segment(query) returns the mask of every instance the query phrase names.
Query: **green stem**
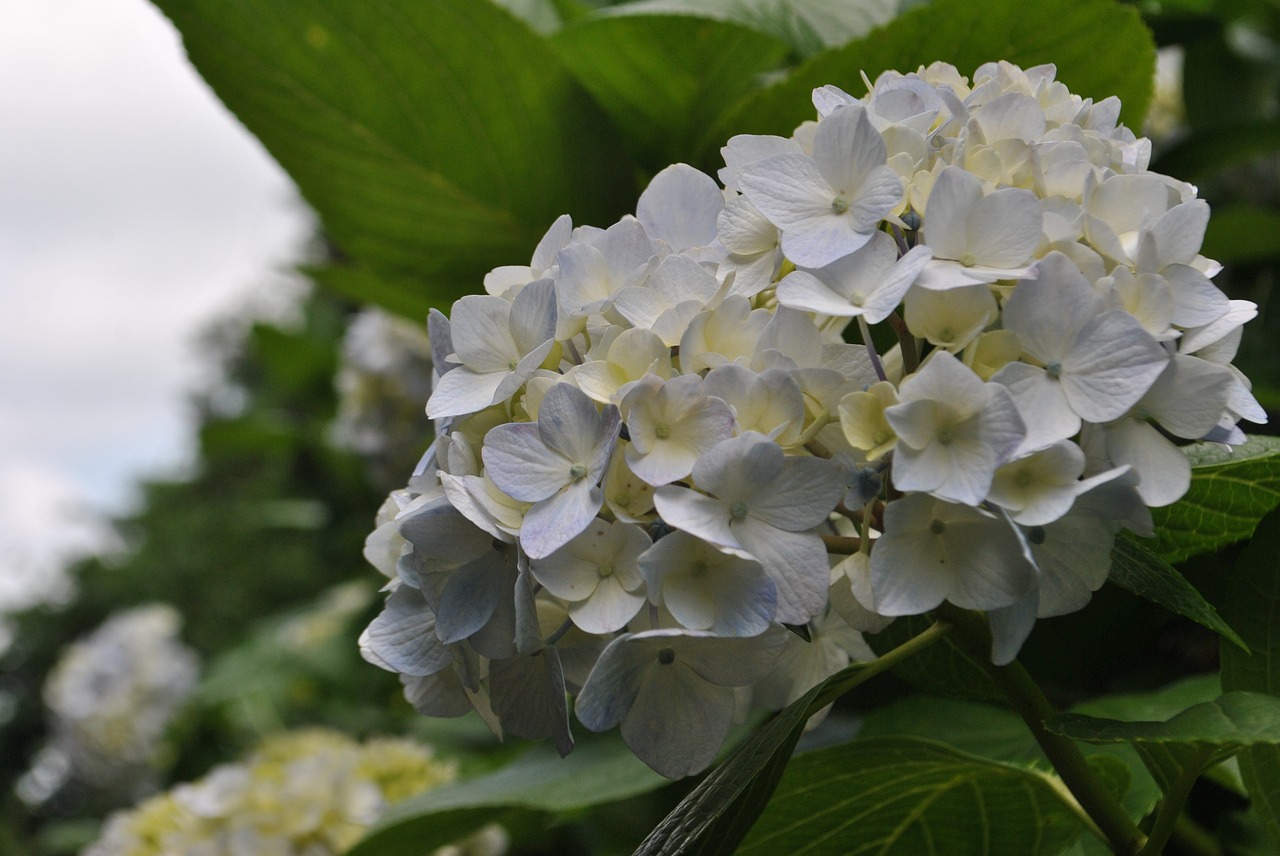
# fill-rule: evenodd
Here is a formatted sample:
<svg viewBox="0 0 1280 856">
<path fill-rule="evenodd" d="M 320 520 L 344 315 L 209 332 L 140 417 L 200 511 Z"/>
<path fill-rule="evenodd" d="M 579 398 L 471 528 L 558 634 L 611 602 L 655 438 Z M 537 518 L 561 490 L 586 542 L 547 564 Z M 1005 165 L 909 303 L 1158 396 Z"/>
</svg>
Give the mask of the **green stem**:
<svg viewBox="0 0 1280 856">
<path fill-rule="evenodd" d="M 1137 856 L 1146 841 L 1146 837 L 1097 777 L 1074 742 L 1048 730 L 1045 724 L 1054 720 L 1057 714 L 1027 671 L 1016 660 L 1005 666 L 997 666 L 990 662 L 990 636 L 984 619 L 975 613 L 945 604 L 934 613 L 955 624 L 954 639 L 995 682 L 1012 708 L 1020 716 L 1070 792 L 1104 835 L 1114 853 L 1120 856 Z"/>
<path fill-rule="evenodd" d="M 1194 754 L 1187 765 L 1162 797 L 1146 844 L 1139 852 L 1138 856 L 1159 856 L 1170 837 L 1174 833 L 1177 823 L 1194 784 L 1201 772 L 1209 766 L 1218 747 L 1209 745 L 1200 747 Z"/>
<path fill-rule="evenodd" d="M 845 670 L 844 677 L 837 680 L 830 681 L 820 694 L 815 697 L 809 708 L 810 715 L 820 710 L 865 681 L 887 670 L 941 640 L 952 630 L 952 623 L 946 618 L 939 618 L 930 627 L 869 663 L 855 665 Z"/>
</svg>

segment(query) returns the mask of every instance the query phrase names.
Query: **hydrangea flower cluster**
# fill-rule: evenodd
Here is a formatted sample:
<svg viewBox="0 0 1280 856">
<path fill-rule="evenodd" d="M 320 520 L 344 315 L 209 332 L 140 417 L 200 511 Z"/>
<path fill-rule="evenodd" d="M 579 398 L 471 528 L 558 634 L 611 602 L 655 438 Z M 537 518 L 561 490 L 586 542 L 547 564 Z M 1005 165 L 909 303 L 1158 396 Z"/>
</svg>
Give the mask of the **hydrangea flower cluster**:
<svg viewBox="0 0 1280 856">
<path fill-rule="evenodd" d="M 997 663 L 1013 658 L 1036 619 L 1080 609 L 1106 578 L 1118 529 L 1151 534 L 1150 507 L 1172 503 L 1188 489 L 1190 470 L 1181 442 L 1239 443 L 1238 419 L 1266 419 L 1231 360 L 1254 305 L 1228 299 L 1210 280 L 1220 266 L 1198 254 L 1209 212 L 1193 186 L 1147 170 L 1150 145 L 1118 123 L 1119 101 L 1081 99 L 1056 80 L 1052 65 L 1023 70 L 1004 62 L 980 66 L 971 81 L 947 64 L 879 76 L 862 99 L 829 85 L 812 93 L 817 116 L 785 137 L 737 136 L 727 142 L 718 181 L 684 164 L 656 174 L 631 215 L 604 229 L 556 221 L 525 266 L 498 267 L 485 278 L 485 294 L 465 297 L 428 320 L 438 380 L 427 406 L 439 438 L 407 488 L 390 496 L 366 554 L 391 580 L 386 608 L 361 638 L 366 659 L 401 674 L 408 698 L 424 713 L 452 717 L 477 708 L 498 733 L 552 737 L 563 753 L 572 748 L 566 689 L 579 722 L 595 732 L 619 726 L 626 742 L 651 767 L 673 778 L 705 768 L 744 709 L 782 706 L 852 660 L 873 657 L 860 634 L 947 603 L 989 614 Z"/>
<path fill-rule="evenodd" d="M 84 851 L 84 856 L 222 856 L 226 854 L 278 854 L 282 856 L 327 856 L 344 852 L 360 838 L 389 804 L 450 781 L 456 776 L 455 765 L 438 760 L 428 748 L 405 739 L 376 739 L 360 744 L 339 732 L 312 729 L 285 733 L 267 740 L 247 762 L 221 765 L 200 780 L 174 788 L 108 820 L 100 839 Z M 491 826 L 466 843 L 440 851 L 455 856 L 500 856 L 507 848 L 506 833 Z"/>
<path fill-rule="evenodd" d="M 177 712 L 196 686 L 200 670 L 199 655 L 180 640 L 181 615 L 166 604 L 151 604 L 116 613 L 88 636 L 69 645 L 50 673 L 43 690 L 53 737 L 18 784 L 18 791 L 27 802 L 41 803 L 71 781 L 95 790 L 107 789 L 133 800 L 152 787 L 163 754 L 165 734 Z"/>
</svg>

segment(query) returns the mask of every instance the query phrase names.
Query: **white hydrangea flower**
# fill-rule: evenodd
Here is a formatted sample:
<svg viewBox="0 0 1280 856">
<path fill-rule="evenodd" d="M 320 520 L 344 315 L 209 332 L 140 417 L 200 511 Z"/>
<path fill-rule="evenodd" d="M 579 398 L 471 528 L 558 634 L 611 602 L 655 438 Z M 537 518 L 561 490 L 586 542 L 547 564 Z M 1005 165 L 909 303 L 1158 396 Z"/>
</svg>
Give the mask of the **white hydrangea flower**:
<svg viewBox="0 0 1280 856">
<path fill-rule="evenodd" d="M 438 382 L 428 406 L 441 435 L 408 484 L 385 504 L 366 553 L 389 581 L 386 608 L 360 639 L 365 659 L 400 674 L 407 698 L 428 715 L 457 716 L 474 709 L 496 734 L 552 738 L 562 754 L 574 746 L 565 694 L 575 695 L 579 721 L 596 731 L 619 725 L 629 746 L 657 771 L 681 777 L 710 764 L 730 725 L 751 707 L 778 708 L 850 661 L 872 656 L 858 635 L 947 603 L 988 612 L 995 663 L 1011 662 L 1038 619 L 1080 609 L 1106 578 L 1118 529 L 1150 533 L 1149 507 L 1176 502 L 1190 483 L 1189 459 L 1173 441 L 1242 443 L 1238 420 L 1267 418 L 1233 361 L 1253 304 L 1229 300 L 1211 281 L 1221 266 L 1199 254 L 1209 210 L 1191 185 L 1149 171 L 1150 144 L 1119 124 L 1119 101 L 1081 99 L 1055 78 L 1055 67 L 986 63 L 967 78 L 946 62 L 878 76 L 861 99 L 834 85 L 813 91 L 816 117 L 787 136 L 736 136 L 724 146 L 720 183 L 682 163 L 658 172 L 630 214 L 604 229 L 557 220 L 526 265 L 494 269 L 482 294 L 427 319 Z"/>
<path fill-rule="evenodd" d="M 744 166 L 737 177 L 743 193 L 782 233 L 781 245 L 786 257 L 797 264 L 817 269 L 861 248 L 871 239 L 880 220 L 902 199 L 902 185 L 896 173 L 886 165 L 887 153 L 883 139 L 871 124 L 860 104 L 836 110 L 819 123 L 811 157 L 800 153 L 777 154 Z"/>
<path fill-rule="evenodd" d="M 533 503 L 525 515 L 520 533 L 523 549 L 533 558 L 545 557 L 584 529 L 599 510 L 604 499 L 598 485 L 617 437 L 620 418 L 617 408 L 607 404 L 602 414 L 583 392 L 567 384 L 557 384 L 544 396 L 536 423 L 513 423 L 499 426 L 488 433 L 482 454 L 488 474 L 499 488 L 515 499 Z"/>
<path fill-rule="evenodd" d="M 92 788 L 111 787 L 119 792 L 147 792 L 161 764 L 166 731 L 196 685 L 200 668 L 198 655 L 180 640 L 181 615 L 167 604 L 150 604 L 116 613 L 86 637 L 67 646 L 47 678 L 43 692 L 53 739 L 23 782 L 33 777 L 49 780 L 36 791 L 20 782 L 18 792 L 40 803 L 72 779 Z"/>
<path fill-rule="evenodd" d="M 898 403 L 886 408 L 883 415 L 898 437 L 894 453 L 894 481 L 901 490 L 926 491 L 940 498 L 969 505 L 977 505 L 986 497 L 997 467 L 1006 461 L 1022 442 L 1027 429 L 1010 393 L 1003 386 L 984 381 L 945 350 L 938 350 L 920 372 L 906 379 L 899 390 Z"/>
</svg>

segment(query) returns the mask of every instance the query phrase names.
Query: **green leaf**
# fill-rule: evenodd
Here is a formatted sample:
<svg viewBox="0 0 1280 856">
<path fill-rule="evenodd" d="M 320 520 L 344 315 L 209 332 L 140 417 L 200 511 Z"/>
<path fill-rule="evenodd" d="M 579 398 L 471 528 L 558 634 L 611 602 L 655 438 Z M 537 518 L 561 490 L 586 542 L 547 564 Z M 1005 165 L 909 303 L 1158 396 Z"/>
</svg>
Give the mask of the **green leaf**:
<svg viewBox="0 0 1280 856">
<path fill-rule="evenodd" d="M 679 161 L 707 167 L 723 141 L 709 136 L 727 109 L 755 87 L 759 75 L 779 68 L 788 48 L 768 35 L 735 23 L 703 17 L 670 15 L 609 14 L 585 19 L 565 28 L 551 39 L 557 53 L 624 133 L 652 172 Z"/>
<path fill-rule="evenodd" d="M 866 715 L 857 733 L 859 739 L 895 736 L 929 738 L 941 741 L 958 750 L 990 759 L 1024 764 L 1045 759 L 1023 721 L 1007 707 L 935 696 L 914 695 L 891 703 Z"/>
<path fill-rule="evenodd" d="M 859 738 L 914 737 L 941 741 L 956 749 L 997 761 L 1046 767 L 1049 763 L 1023 721 L 1007 708 L 979 702 L 917 695 L 894 702 L 867 715 L 858 734 Z M 1113 785 L 1112 790 L 1132 818 L 1137 820 L 1150 813 L 1161 793 L 1147 774 L 1143 762 L 1130 746 L 1082 746 L 1088 759 Z M 1197 701 L 1217 695 L 1215 682 L 1193 698 Z M 1145 696 L 1141 696 L 1149 708 L 1154 704 Z M 1170 714 L 1187 706 L 1180 703 Z"/>
<path fill-rule="evenodd" d="M 1191 483 L 1187 494 L 1173 505 L 1152 510 L 1157 537 L 1150 546 L 1151 551 L 1164 560 L 1173 563 L 1201 553 L 1209 552 L 1249 537 L 1260 519 L 1280 503 L 1280 438 L 1253 436 L 1245 443 L 1227 450 L 1213 444 L 1194 444 L 1183 448 L 1193 467 Z"/>
<path fill-rule="evenodd" d="M 577 222 L 610 222 L 634 202 L 631 167 L 613 128 L 559 61 L 547 42 L 510 14 L 483 0 L 271 0 L 154 0 L 181 32 L 191 61 L 217 94 L 290 174 L 345 258 L 372 272 L 415 280 L 435 305 L 479 288 L 482 275 L 497 264 L 526 262 L 538 240 L 558 215 L 569 211 Z"/>
<path fill-rule="evenodd" d="M 1203 254 L 1227 265 L 1243 264 L 1271 260 L 1280 256 L 1280 211 L 1252 205 L 1237 203 L 1226 205 L 1215 205 L 1207 227 L 1202 248 Z"/>
<path fill-rule="evenodd" d="M 789 134 L 801 121 L 814 118 L 809 94 L 813 88 L 832 83 L 857 96 L 866 91 L 859 76 L 863 71 L 872 79 L 885 70 L 910 71 L 937 60 L 951 62 L 968 75 L 981 63 L 1004 59 L 1025 67 L 1043 63 L 1055 63 L 1059 79 L 1077 94 L 1097 100 L 1114 95 L 1123 101 L 1122 118 L 1132 126 L 1139 127 L 1150 100 L 1155 64 L 1155 46 L 1137 11 L 1106 0 L 1046 0 L 1032 4 L 1011 0 L 938 0 L 903 14 L 869 37 L 815 56 L 778 83 L 747 99 L 723 125 L 716 137 L 725 139 L 736 133 Z"/>
<path fill-rule="evenodd" d="M 1048 777 L 1019 766 L 982 759 L 933 741 L 899 738 L 858 741 L 798 756 L 783 777 L 777 793 L 737 853 L 746 854 L 806 853 L 813 856 L 873 853 L 883 856 L 944 852 L 952 856 L 1011 854 L 1056 856 L 1085 828 Z"/>
<path fill-rule="evenodd" d="M 1165 721 L 1124 721 L 1077 714 L 1064 714 L 1048 726 L 1051 731 L 1091 744 L 1128 743 L 1135 747 L 1162 791 L 1168 791 L 1184 771 L 1191 770 L 1195 775 L 1249 746 L 1262 745 L 1273 747 L 1280 745 L 1280 699 L 1262 693 L 1229 692 L 1214 700 L 1195 705 Z"/>
<path fill-rule="evenodd" d="M 1245 643 L 1220 616 L 1214 608 L 1179 572 L 1132 537 L 1123 535 L 1115 540 L 1108 580 L 1134 594 L 1164 607 L 1170 611 L 1188 618 L 1215 632 L 1247 650 Z"/>
<path fill-rule="evenodd" d="M 1280 541 L 1280 511 L 1273 511 L 1262 520 L 1253 541 L 1242 551 L 1232 572 L 1223 606 L 1224 613 L 1251 646 L 1252 654 L 1222 645 L 1222 686 L 1224 690 L 1262 692 L 1280 698 Z M 1270 838 L 1275 849 L 1280 851 L 1280 747 L 1260 746 L 1245 750 L 1239 757 L 1242 778 L 1251 797 L 1253 813 Z"/>
<path fill-rule="evenodd" d="M 896 0 L 756 0 L 748 4 L 740 0 L 645 0 L 618 8 L 629 13 L 677 13 L 701 15 L 731 20 L 784 40 L 799 56 L 806 57 L 864 36 L 890 20 L 897 14 L 900 3 Z"/>
<path fill-rule="evenodd" d="M 1068 737 L 1090 743 L 1120 743 L 1172 745 L 1212 745 L 1228 752 L 1247 746 L 1262 744 L 1280 746 L 1280 699 L 1263 693 L 1233 690 L 1211 701 L 1196 704 L 1165 721 L 1125 721 L 1079 714 L 1064 714 L 1048 726 L 1051 730 Z"/>
<path fill-rule="evenodd" d="M 616 735 L 582 741 L 568 757 L 562 759 L 548 744 L 539 745 L 512 763 L 492 773 L 431 790 L 395 805 L 363 840 L 349 851 L 347 856 L 419 856 L 462 837 L 506 813 L 523 820 L 532 813 L 567 812 L 648 792 L 669 783 L 638 760 Z"/>
</svg>

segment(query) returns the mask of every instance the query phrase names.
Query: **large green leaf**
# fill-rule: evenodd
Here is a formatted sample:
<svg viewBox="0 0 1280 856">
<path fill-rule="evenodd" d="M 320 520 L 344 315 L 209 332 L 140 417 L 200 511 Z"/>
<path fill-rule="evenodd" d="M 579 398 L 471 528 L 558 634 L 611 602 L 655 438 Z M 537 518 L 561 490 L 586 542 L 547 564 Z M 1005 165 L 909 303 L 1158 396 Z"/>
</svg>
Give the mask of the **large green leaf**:
<svg viewBox="0 0 1280 856">
<path fill-rule="evenodd" d="M 1178 779 L 1189 772 L 1193 776 L 1250 746 L 1262 745 L 1274 749 L 1280 745 L 1280 699 L 1263 693 L 1230 692 L 1211 701 L 1195 705 L 1164 721 L 1127 721 L 1067 713 L 1049 726 L 1051 730 L 1080 741 L 1096 744 L 1126 743 L 1134 746 L 1163 791 L 1169 791 Z"/>
<path fill-rule="evenodd" d="M 901 736 L 935 739 L 961 751 L 995 760 L 1022 763 L 1045 760 L 1024 722 L 1009 707 L 935 696 L 913 695 L 891 703 L 866 715 L 857 733 L 859 739 Z"/>
<path fill-rule="evenodd" d="M 1213 444 L 1196 444 L 1184 448 L 1193 468 L 1191 484 L 1187 494 L 1173 505 L 1152 510 L 1156 526 L 1156 540 L 1150 545 L 1152 552 L 1169 562 L 1177 562 L 1194 555 L 1211 551 L 1249 537 L 1260 519 L 1280 503 L 1280 438 L 1253 436 L 1245 443 L 1227 450 Z"/>
<path fill-rule="evenodd" d="M 924 7 L 913 9 L 864 39 L 819 54 L 774 85 L 747 99 L 725 122 L 717 136 L 726 138 L 735 133 L 787 134 L 803 120 L 813 118 L 810 90 L 832 83 L 856 95 L 865 92 L 859 75 L 864 72 L 873 79 L 884 70 L 910 71 L 939 59 L 952 63 L 967 75 L 985 61 L 1006 60 L 1024 66 L 1053 62 L 1058 67 L 1058 78 L 1076 93 L 1097 100 L 1114 95 L 1123 101 L 1122 118 L 1132 126 L 1139 126 L 1150 99 L 1155 63 L 1155 44 L 1136 11 L 1107 0 L 1044 0 L 1032 4 L 1014 0 L 937 0 Z"/>
<path fill-rule="evenodd" d="M 225 103 L 292 176 L 343 257 L 377 273 L 415 279 L 436 305 L 479 287 L 482 275 L 495 265 L 526 262 L 538 240 L 558 215 L 569 211 L 577 221 L 608 223 L 634 203 L 631 168 L 614 129 L 542 39 L 509 13 L 484 0 L 271 0 L 154 0 L 180 30 L 191 61 Z"/>
<path fill-rule="evenodd" d="M 1178 571 L 1133 538 L 1124 536 L 1117 539 L 1112 554 L 1112 564 L 1108 578 L 1110 582 L 1213 630 L 1234 644 L 1247 648 L 1244 642 L 1197 590 Z"/>
<path fill-rule="evenodd" d="M 552 42 L 559 55 L 619 127 L 652 172 L 679 160 L 706 168 L 722 141 L 709 136 L 727 109 L 756 86 L 760 74 L 777 69 L 788 49 L 784 44 L 759 31 L 726 21 L 689 15 L 609 14 L 579 20 L 554 36 Z"/>
<path fill-rule="evenodd" d="M 798 756 L 784 775 L 775 796 L 737 853 L 742 854 L 809 854 L 813 856 L 855 854 L 886 856 L 945 852 L 949 856 L 1002 856 L 1006 854 L 1056 856 L 1085 828 L 1047 776 L 1022 767 L 972 756 L 934 741 L 903 738 L 861 740 Z"/>
<path fill-rule="evenodd" d="M 1194 705 L 1164 721 L 1128 721 L 1078 714 L 1064 714 L 1048 726 L 1051 730 L 1070 738 L 1091 743 L 1120 743 L 1176 745 L 1208 745 L 1228 751 L 1259 744 L 1280 745 L 1280 699 L 1264 693 L 1233 690 L 1213 700 Z"/>
<path fill-rule="evenodd" d="M 491 773 L 432 790 L 396 805 L 363 840 L 348 852 L 347 856 L 422 856 L 506 815 L 523 819 L 536 812 L 566 812 L 617 800 L 653 790 L 669 782 L 638 761 L 617 736 L 582 741 L 568 757 L 562 759 L 549 745 L 539 745 L 510 765 Z"/>
<path fill-rule="evenodd" d="M 899 0 L 644 0 L 617 8 L 628 13 L 668 13 L 675 12 L 715 17 L 733 21 L 772 35 L 784 41 L 798 54 L 806 57 L 866 35 L 873 29 L 886 23 L 896 15 L 900 5 Z"/>
<path fill-rule="evenodd" d="M 1023 721 L 1008 708 L 979 702 L 917 695 L 897 701 L 867 715 L 858 734 L 859 738 L 914 737 L 941 741 L 954 748 L 993 760 L 1047 768 L 1049 763 Z M 1105 774 L 1108 765 L 1121 771 L 1110 773 L 1110 779 L 1118 780 L 1114 793 L 1132 819 L 1139 820 L 1152 810 L 1160 795 L 1159 789 L 1148 774 L 1142 760 L 1131 747 L 1116 745 L 1082 746 L 1091 765 Z M 1155 711 L 1148 716 L 1171 715 L 1191 704 L 1218 695 L 1215 681 L 1189 692 L 1178 686 L 1157 692 L 1132 696 L 1113 696 L 1085 705 L 1083 709 L 1097 709 L 1100 714 L 1119 715 L 1128 710 Z M 1120 707 L 1107 706 L 1114 697 Z"/>
<path fill-rule="evenodd" d="M 1232 573 L 1223 607 L 1224 613 L 1253 649 L 1251 655 L 1227 645 L 1221 647 L 1223 690 L 1244 690 L 1268 693 L 1273 697 L 1280 697 L 1280 511 L 1273 511 L 1260 523 L 1253 541 L 1242 552 Z M 1280 747 L 1260 746 L 1245 750 L 1239 757 L 1241 772 L 1253 804 L 1253 812 L 1271 839 L 1275 849 L 1280 852 Z"/>
</svg>

